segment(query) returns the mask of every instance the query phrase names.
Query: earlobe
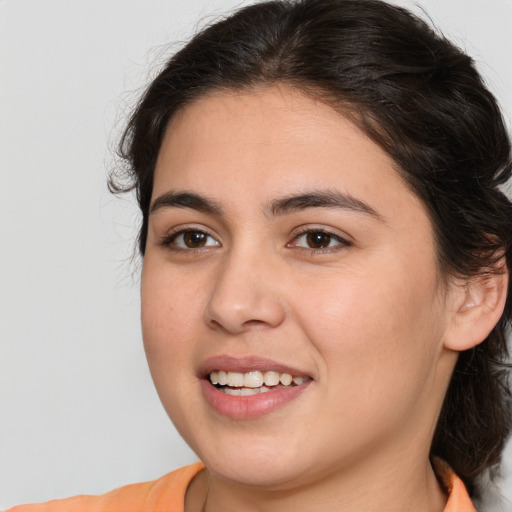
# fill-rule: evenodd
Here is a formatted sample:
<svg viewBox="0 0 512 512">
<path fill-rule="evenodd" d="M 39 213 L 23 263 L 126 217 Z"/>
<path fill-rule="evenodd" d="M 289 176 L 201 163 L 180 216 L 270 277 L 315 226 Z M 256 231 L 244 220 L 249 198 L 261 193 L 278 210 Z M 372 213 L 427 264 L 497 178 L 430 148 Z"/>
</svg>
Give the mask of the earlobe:
<svg viewBox="0 0 512 512">
<path fill-rule="evenodd" d="M 453 309 L 453 314 L 444 339 L 444 345 L 447 350 L 462 351 L 472 348 L 482 342 L 489 334 L 502 316 L 506 301 L 509 277 L 504 259 L 497 265 L 497 270 L 493 273 L 473 277 L 469 279 L 462 285 L 458 284 L 458 290 L 454 292 Z"/>
</svg>

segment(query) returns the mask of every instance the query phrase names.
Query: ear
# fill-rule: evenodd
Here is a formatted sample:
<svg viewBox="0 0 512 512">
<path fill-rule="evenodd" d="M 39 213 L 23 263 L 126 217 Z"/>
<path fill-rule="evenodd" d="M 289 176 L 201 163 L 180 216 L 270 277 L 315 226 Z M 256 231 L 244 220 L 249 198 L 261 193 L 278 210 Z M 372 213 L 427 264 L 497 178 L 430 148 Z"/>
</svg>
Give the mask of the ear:
<svg viewBox="0 0 512 512">
<path fill-rule="evenodd" d="M 445 333 L 444 342 L 445 349 L 456 351 L 463 351 L 471 348 L 484 341 L 502 316 L 507 297 L 508 279 L 508 273 L 505 258 L 502 258 L 496 265 L 492 273 L 476 276 L 462 283 L 452 283 L 453 288 L 450 293 L 451 308 L 453 315 Z"/>
</svg>

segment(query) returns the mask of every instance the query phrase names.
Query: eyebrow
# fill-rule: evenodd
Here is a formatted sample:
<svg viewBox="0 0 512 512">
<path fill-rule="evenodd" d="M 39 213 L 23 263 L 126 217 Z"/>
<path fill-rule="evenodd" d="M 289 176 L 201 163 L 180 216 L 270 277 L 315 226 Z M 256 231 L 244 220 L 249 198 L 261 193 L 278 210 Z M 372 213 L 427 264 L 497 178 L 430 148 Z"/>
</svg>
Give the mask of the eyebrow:
<svg viewBox="0 0 512 512">
<path fill-rule="evenodd" d="M 383 222 L 382 216 L 366 203 L 350 195 L 330 190 L 320 190 L 306 193 L 287 196 L 272 201 L 263 209 L 269 216 L 276 217 L 311 208 L 336 208 L 367 214 Z M 222 216 L 223 210 L 219 202 L 193 192 L 179 192 L 169 191 L 157 197 L 153 202 L 150 208 L 150 215 L 163 208 L 190 208 L 204 213 Z"/>
<path fill-rule="evenodd" d="M 223 213 L 222 208 L 219 203 L 211 199 L 192 192 L 177 192 L 169 191 L 157 197 L 153 202 L 150 208 L 150 214 L 154 213 L 160 209 L 172 207 L 193 209 L 201 212 L 220 216 Z"/>
<path fill-rule="evenodd" d="M 350 195 L 330 190 L 320 190 L 303 194 L 291 195 L 271 202 L 266 209 L 271 216 L 278 216 L 311 208 L 336 208 L 353 211 L 369 215 L 381 221 L 384 220 L 380 214 L 370 206 L 362 201 Z"/>
</svg>

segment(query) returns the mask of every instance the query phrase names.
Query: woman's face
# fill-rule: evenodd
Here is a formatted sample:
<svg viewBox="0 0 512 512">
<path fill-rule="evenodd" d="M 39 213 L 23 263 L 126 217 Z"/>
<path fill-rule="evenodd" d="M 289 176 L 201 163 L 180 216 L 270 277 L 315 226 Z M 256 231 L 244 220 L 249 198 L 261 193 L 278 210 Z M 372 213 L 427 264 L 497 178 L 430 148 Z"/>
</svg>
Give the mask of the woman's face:
<svg viewBox="0 0 512 512">
<path fill-rule="evenodd" d="M 450 323 L 449 291 L 442 288 L 436 264 L 432 227 L 423 205 L 401 180 L 390 158 L 349 121 L 326 106 L 284 86 L 241 92 L 209 94 L 182 110 L 169 125 L 157 162 L 142 280 L 142 324 L 147 357 L 160 398 L 178 430 L 215 476 L 245 484 L 285 488 L 332 474 L 366 468 L 412 453 L 427 456 L 434 425 L 453 363 L 443 348 L 443 337 Z"/>
</svg>

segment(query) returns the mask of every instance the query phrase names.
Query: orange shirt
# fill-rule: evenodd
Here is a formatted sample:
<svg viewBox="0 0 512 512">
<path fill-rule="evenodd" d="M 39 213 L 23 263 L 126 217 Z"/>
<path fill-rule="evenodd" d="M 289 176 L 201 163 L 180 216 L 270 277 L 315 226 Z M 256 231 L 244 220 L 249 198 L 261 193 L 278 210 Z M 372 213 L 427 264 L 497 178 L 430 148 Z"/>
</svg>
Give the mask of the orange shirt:
<svg viewBox="0 0 512 512">
<path fill-rule="evenodd" d="M 439 458 L 434 458 L 434 466 L 436 474 L 443 484 L 448 493 L 448 501 L 446 506 L 444 512 L 477 512 L 477 511 L 470 498 L 463 482 L 454 472 L 448 464 Z"/>
<path fill-rule="evenodd" d="M 168 474 L 155 481 L 127 485 L 100 496 L 81 495 L 66 499 L 52 501 L 42 504 L 16 506 L 6 512 L 183 512 L 185 492 L 189 484 L 195 475 L 205 467 L 200 462 L 179 469 Z"/>
<path fill-rule="evenodd" d="M 6 512 L 183 512 L 186 489 L 194 476 L 205 467 L 200 462 L 176 470 L 154 481 L 125 486 L 100 496 L 76 496 L 68 499 L 51 501 L 44 504 L 23 505 L 12 508 Z M 436 464 L 436 468 L 442 481 L 449 492 L 448 502 L 444 512 L 477 512 L 470 499 L 463 483 L 447 465 L 441 462 Z"/>
</svg>

